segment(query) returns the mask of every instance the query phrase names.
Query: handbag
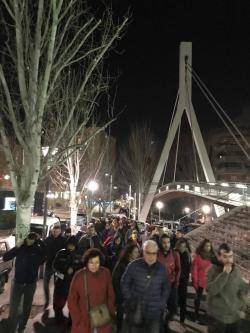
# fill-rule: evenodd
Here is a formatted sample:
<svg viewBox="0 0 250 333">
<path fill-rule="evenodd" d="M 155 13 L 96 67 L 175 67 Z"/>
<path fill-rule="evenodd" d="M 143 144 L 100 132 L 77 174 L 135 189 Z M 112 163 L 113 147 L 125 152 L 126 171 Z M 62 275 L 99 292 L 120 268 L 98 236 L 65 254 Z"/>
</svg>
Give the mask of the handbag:
<svg viewBox="0 0 250 333">
<path fill-rule="evenodd" d="M 135 326 L 140 326 L 142 325 L 144 321 L 143 314 L 142 301 L 140 300 L 138 300 L 135 305 L 135 307 L 130 308 L 127 313 L 126 316 L 126 320 L 131 324 Z M 151 283 L 153 275 L 153 272 L 149 277 L 145 287 L 144 296 Z"/>
<path fill-rule="evenodd" d="M 86 297 L 87 303 L 87 309 L 89 316 L 92 329 L 93 328 L 99 328 L 108 324 L 112 322 L 112 318 L 109 310 L 106 304 L 102 304 L 96 307 L 92 308 L 90 306 L 89 302 L 89 298 L 87 284 L 87 275 L 85 270 L 84 275 L 84 284 Z"/>
</svg>

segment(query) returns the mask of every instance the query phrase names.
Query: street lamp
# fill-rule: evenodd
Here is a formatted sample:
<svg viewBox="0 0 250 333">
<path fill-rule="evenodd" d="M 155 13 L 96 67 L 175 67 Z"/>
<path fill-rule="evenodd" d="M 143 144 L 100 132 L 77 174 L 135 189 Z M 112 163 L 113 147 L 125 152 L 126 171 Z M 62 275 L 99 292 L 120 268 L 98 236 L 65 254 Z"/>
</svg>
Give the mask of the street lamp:
<svg viewBox="0 0 250 333">
<path fill-rule="evenodd" d="M 99 185 L 96 181 L 93 180 L 89 182 L 87 186 L 88 190 L 90 190 L 92 193 L 93 194 L 97 189 L 98 191 Z"/>
<path fill-rule="evenodd" d="M 190 208 L 189 207 L 185 207 L 184 209 L 184 213 L 187 214 L 191 213 L 190 212 Z"/>
<path fill-rule="evenodd" d="M 205 215 L 209 214 L 211 210 L 209 206 L 208 205 L 204 205 L 202 208 L 202 210 Z"/>
<path fill-rule="evenodd" d="M 159 223 L 160 221 L 160 212 L 164 205 L 163 202 L 159 201 L 156 202 L 156 207 L 158 208 L 159 214 Z"/>
</svg>

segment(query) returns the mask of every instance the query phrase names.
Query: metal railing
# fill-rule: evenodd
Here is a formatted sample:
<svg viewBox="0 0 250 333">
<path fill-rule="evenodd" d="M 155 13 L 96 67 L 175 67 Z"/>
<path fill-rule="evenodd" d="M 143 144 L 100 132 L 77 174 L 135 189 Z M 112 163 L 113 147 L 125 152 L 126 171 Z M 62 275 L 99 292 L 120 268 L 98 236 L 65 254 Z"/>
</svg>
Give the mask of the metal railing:
<svg viewBox="0 0 250 333">
<path fill-rule="evenodd" d="M 163 186 L 159 189 L 158 193 L 174 190 L 181 191 L 189 192 L 195 194 L 199 196 L 206 197 L 211 199 L 215 199 L 218 201 L 230 204 L 234 206 L 239 206 L 244 204 L 246 205 L 250 205 L 250 183 L 225 183 L 227 182 L 219 183 L 205 183 L 183 182 L 176 182 L 174 183 L 170 183 Z"/>
</svg>

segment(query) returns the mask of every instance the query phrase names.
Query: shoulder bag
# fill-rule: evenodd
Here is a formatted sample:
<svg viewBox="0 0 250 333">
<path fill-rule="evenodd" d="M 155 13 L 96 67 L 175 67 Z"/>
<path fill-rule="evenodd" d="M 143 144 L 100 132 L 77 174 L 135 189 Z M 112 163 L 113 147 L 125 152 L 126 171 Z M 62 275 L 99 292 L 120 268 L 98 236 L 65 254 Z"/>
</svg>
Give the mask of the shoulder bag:
<svg viewBox="0 0 250 333">
<path fill-rule="evenodd" d="M 86 298 L 87 305 L 87 309 L 89 316 L 92 329 L 93 328 L 99 328 L 111 323 L 112 322 L 112 318 L 109 310 L 106 304 L 102 304 L 96 307 L 92 308 L 90 307 L 89 300 L 88 290 L 87 283 L 87 274 L 85 270 L 84 275 L 84 286 Z"/>
</svg>

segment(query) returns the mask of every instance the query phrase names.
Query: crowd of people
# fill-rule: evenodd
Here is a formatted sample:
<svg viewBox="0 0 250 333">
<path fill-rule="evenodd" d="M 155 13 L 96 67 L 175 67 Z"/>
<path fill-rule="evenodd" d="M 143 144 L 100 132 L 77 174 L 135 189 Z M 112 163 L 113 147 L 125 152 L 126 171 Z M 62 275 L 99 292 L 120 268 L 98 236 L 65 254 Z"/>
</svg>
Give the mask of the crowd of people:
<svg viewBox="0 0 250 333">
<path fill-rule="evenodd" d="M 200 305 L 202 297 L 206 292 L 209 333 L 239 333 L 240 320 L 245 316 L 247 287 L 233 261 L 233 250 L 226 244 L 222 244 L 216 252 L 209 240 L 205 239 L 200 243 L 195 253 L 192 253 L 188 242 L 180 230 L 171 236 L 168 231 L 152 227 L 143 238 L 135 221 L 124 218 L 115 218 L 95 220 L 74 236 L 69 228 L 62 234 L 60 225 L 54 225 L 49 236 L 43 242 L 36 233 L 30 233 L 25 240 L 4 254 L 3 260 L 7 261 L 15 258 L 15 274 L 11 290 L 9 320 L 9 333 L 24 332 L 31 311 L 33 298 L 35 292 L 39 268 L 44 264 L 44 272 L 43 277 L 45 301 L 44 310 L 51 304 L 49 283 L 52 278 L 54 283 L 53 300 L 53 307 L 57 324 L 66 327 L 73 333 L 110 333 L 115 331 L 125 333 L 169 333 L 169 324 L 179 310 L 180 331 L 185 332 L 186 328 L 188 284 L 191 279 L 196 295 L 194 302 L 194 314 L 191 319 L 200 322 Z M 69 317 L 65 318 L 63 310 L 68 303 Z"/>
</svg>

